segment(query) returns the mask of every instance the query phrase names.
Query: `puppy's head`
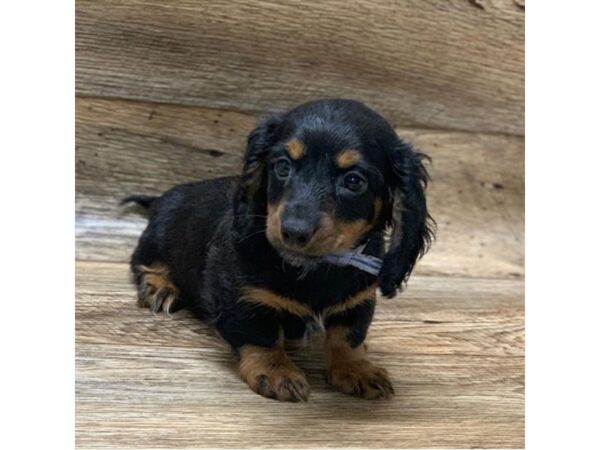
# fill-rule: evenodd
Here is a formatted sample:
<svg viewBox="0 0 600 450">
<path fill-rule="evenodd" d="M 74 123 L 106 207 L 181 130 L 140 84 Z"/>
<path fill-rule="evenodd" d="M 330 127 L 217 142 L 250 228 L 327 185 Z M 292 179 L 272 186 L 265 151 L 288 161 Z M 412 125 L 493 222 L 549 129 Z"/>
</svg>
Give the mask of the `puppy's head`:
<svg viewBox="0 0 600 450">
<path fill-rule="evenodd" d="M 393 296 L 401 283 L 407 279 L 416 261 L 426 250 L 433 236 L 424 193 L 427 182 L 427 173 L 422 163 L 425 156 L 415 151 L 398 137 L 391 127 L 381 116 L 358 102 L 347 100 L 323 100 L 302 105 L 286 113 L 272 115 L 263 120 L 249 136 L 239 198 L 242 209 L 250 217 L 266 217 L 266 237 L 285 260 L 296 265 L 309 265 L 319 257 L 334 252 L 351 249 L 368 240 L 370 234 L 388 227 L 392 230 L 391 243 L 378 279 L 383 295 Z"/>
</svg>

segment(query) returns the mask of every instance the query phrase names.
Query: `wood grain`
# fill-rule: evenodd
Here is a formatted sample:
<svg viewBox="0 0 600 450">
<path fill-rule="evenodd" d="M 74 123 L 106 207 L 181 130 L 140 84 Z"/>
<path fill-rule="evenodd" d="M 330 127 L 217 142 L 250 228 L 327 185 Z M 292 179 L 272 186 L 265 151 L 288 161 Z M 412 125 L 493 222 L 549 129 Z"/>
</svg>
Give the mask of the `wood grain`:
<svg viewBox="0 0 600 450">
<path fill-rule="evenodd" d="M 355 1 L 350 5 L 343 0 L 317 1 L 262 1 L 128 0 L 79 0 L 76 5 L 76 85 L 78 95 L 112 97 L 254 112 L 290 107 L 310 99 L 325 97 L 348 97 L 363 100 L 391 119 L 399 127 L 418 127 L 523 134 L 524 104 L 524 6 L 512 0 Z"/>
<path fill-rule="evenodd" d="M 129 194 L 158 194 L 175 184 L 238 173 L 246 137 L 256 121 L 256 116 L 234 112 L 191 107 L 95 98 L 77 98 L 76 230 L 78 259 L 127 261 L 147 221 L 130 209 L 121 209 L 117 206 L 120 199 Z M 398 129 L 399 133 L 433 158 L 432 177 L 428 195 L 431 211 L 438 223 L 438 239 L 432 250 L 417 267 L 417 273 L 426 274 L 493 277 L 523 276 L 524 187 L 523 176 L 523 141 L 521 137 L 430 130 Z"/>
<path fill-rule="evenodd" d="M 172 448 L 195 447 L 283 448 L 287 447 L 452 448 L 520 448 L 524 443 L 523 281 L 516 280 L 416 277 L 402 297 L 390 300 L 380 299 L 369 339 L 369 348 L 373 361 L 388 368 L 398 393 L 389 401 L 371 402 L 348 397 L 329 388 L 323 381 L 324 364 L 321 338 L 314 337 L 311 348 L 298 348 L 290 352 L 293 358 L 306 372 L 313 391 L 307 404 L 284 404 L 261 398 L 245 387 L 239 379 L 230 349 L 204 326 L 182 311 L 170 320 L 137 307 L 126 263 L 77 262 L 76 335 L 76 442 L 77 448 Z"/>
</svg>

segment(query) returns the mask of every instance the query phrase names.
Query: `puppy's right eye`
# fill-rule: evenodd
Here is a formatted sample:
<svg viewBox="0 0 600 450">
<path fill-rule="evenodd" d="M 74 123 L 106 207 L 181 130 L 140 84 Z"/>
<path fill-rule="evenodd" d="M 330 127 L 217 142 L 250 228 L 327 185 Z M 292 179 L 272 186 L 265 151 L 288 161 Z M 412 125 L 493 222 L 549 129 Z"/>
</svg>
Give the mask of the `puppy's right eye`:
<svg viewBox="0 0 600 450">
<path fill-rule="evenodd" d="M 274 169 L 277 176 L 282 179 L 285 179 L 289 177 L 291 170 L 291 165 L 289 161 L 285 159 L 279 159 L 275 164 Z"/>
</svg>

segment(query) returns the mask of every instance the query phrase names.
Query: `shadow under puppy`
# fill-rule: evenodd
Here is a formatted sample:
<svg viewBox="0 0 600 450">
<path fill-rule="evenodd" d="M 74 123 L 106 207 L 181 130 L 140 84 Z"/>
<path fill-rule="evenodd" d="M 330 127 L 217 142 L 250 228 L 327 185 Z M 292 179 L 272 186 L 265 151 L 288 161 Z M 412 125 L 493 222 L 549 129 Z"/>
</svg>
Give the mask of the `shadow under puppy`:
<svg viewBox="0 0 600 450">
<path fill-rule="evenodd" d="M 426 251 L 433 237 L 432 220 L 428 214 L 424 192 L 428 177 L 422 162 L 427 157 L 404 143 L 380 115 L 358 102 L 347 100 L 322 100 L 304 104 L 288 112 L 267 116 L 248 137 L 242 177 L 228 177 L 176 186 L 160 197 L 132 196 L 123 201 L 134 201 L 150 209 L 150 219 L 130 262 L 138 287 L 139 303 L 155 311 L 188 308 L 205 321 L 209 321 L 239 354 L 239 373 L 252 390 L 264 396 L 289 401 L 307 400 L 310 389 L 304 374 L 285 353 L 282 340 L 300 338 L 317 323 L 326 328 L 327 381 L 344 392 L 366 398 L 388 397 L 394 391 L 385 369 L 374 366 L 367 357 L 364 341 L 374 312 L 377 285 L 385 297 L 392 297 L 408 278 L 418 258 Z M 377 276 L 354 266 L 329 263 L 326 257 L 364 245 L 363 253 L 384 260 Z M 389 249 L 385 254 L 383 234 L 386 228 L 393 229 Z"/>
</svg>

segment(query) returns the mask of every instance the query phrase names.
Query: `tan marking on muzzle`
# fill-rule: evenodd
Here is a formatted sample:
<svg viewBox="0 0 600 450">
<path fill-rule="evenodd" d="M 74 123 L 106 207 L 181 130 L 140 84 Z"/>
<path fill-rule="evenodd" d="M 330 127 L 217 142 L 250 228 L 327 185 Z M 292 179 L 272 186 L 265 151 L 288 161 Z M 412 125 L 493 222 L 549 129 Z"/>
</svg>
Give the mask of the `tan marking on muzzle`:
<svg viewBox="0 0 600 450">
<path fill-rule="evenodd" d="M 382 201 L 379 197 L 374 200 L 373 215 L 370 220 L 364 219 L 360 219 L 352 221 L 344 221 L 332 216 L 328 216 L 321 221 L 325 226 L 323 227 L 327 235 L 334 235 L 335 237 L 333 248 L 323 253 L 339 250 L 345 250 L 353 248 L 362 236 L 373 228 L 377 222 L 382 208 Z M 326 235 L 320 238 L 322 243 L 326 244 L 330 241 Z"/>
<path fill-rule="evenodd" d="M 365 219 L 361 219 L 353 221 L 343 221 L 328 213 L 323 213 L 316 230 L 305 247 L 303 248 L 302 253 L 311 256 L 322 256 L 335 251 L 346 250 L 353 248 L 358 240 L 376 224 L 380 214 L 382 206 L 382 200 L 379 198 L 375 198 L 373 216 L 370 220 Z M 285 201 L 278 204 L 269 204 L 268 207 L 266 235 L 270 242 L 277 246 L 285 248 L 281 233 L 281 215 L 285 206 Z"/>
<path fill-rule="evenodd" d="M 285 204 L 283 201 L 276 204 L 267 204 L 267 213 L 266 236 L 270 242 L 278 245 L 282 245 L 283 241 L 281 233 L 281 212 Z"/>
</svg>

